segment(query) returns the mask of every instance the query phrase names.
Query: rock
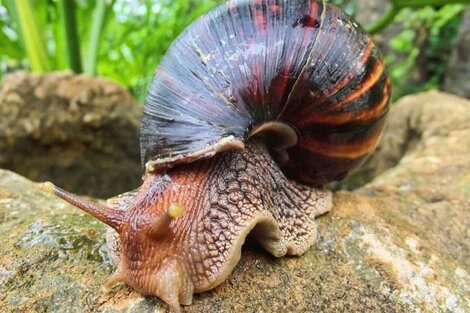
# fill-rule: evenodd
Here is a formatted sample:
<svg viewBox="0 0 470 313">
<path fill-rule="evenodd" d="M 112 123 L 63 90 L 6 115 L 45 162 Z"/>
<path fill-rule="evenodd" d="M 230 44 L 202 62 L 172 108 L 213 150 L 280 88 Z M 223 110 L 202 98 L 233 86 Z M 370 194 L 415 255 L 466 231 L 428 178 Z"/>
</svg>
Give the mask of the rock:
<svg viewBox="0 0 470 313">
<path fill-rule="evenodd" d="M 65 188 L 81 194 L 93 195 L 99 197 L 108 197 L 133 188 L 140 184 L 141 172 L 139 149 L 139 129 L 142 106 L 138 105 L 124 88 L 108 80 L 101 78 L 92 78 L 65 72 L 42 75 L 21 72 L 7 76 L 0 88 L 0 168 L 10 169 L 36 181 L 50 180 Z"/>
<path fill-rule="evenodd" d="M 466 128 L 470 120 L 466 109 L 468 101 L 453 95 L 434 91 L 430 91 L 417 96 L 406 96 L 393 105 L 394 109 L 389 113 L 386 130 L 374 154 L 354 173 L 341 182 L 340 187 L 348 189 L 355 189 L 369 182 L 391 167 L 396 166 L 405 155 L 419 151 L 438 136 L 445 137 L 453 130 Z M 442 107 L 455 106 L 444 114 Z"/>
<path fill-rule="evenodd" d="M 470 74 L 468 70 L 470 67 L 470 56 L 468 52 L 470 49 L 470 8 L 467 8 L 463 16 L 462 23 L 460 27 L 457 43 L 450 58 L 449 65 L 444 84 L 443 89 L 448 92 L 454 93 L 467 98 L 470 98 L 470 84 L 468 83 L 470 80 Z"/>
<path fill-rule="evenodd" d="M 388 129 L 378 155 L 388 159 L 379 165 L 381 173 L 368 184 L 352 192 L 342 191 L 335 194 L 333 211 L 319 219 L 318 244 L 302 257 L 274 259 L 250 239 L 244 248 L 242 259 L 228 279 L 214 290 L 195 296 L 193 305 L 184 308 L 184 312 L 470 312 L 470 137 L 470 102 L 450 95 L 432 92 L 406 98 L 392 108 Z M 167 312 L 167 306 L 154 297 L 144 297 L 121 284 L 108 294 L 102 292 L 101 287 L 112 270 L 104 245 L 104 225 L 50 195 L 44 194 L 36 184 L 8 171 L 0 171 L 0 306 L 7 312 L 156 312 Z"/>
</svg>

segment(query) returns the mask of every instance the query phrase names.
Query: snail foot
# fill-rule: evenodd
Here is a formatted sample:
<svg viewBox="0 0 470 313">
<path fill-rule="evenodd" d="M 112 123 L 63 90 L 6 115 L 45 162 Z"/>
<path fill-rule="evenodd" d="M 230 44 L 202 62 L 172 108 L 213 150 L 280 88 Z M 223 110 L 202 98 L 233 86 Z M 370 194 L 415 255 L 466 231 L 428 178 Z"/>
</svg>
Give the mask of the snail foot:
<svg viewBox="0 0 470 313">
<path fill-rule="evenodd" d="M 124 277 L 120 271 L 118 270 L 109 277 L 107 281 L 103 287 L 103 291 L 106 293 L 108 293 L 113 287 L 119 283 L 124 282 Z"/>
<path fill-rule="evenodd" d="M 285 255 L 296 256 L 300 256 L 310 249 L 316 243 L 317 229 L 316 218 L 329 212 L 332 207 L 332 195 L 331 191 L 320 189 L 307 187 L 289 180 L 285 185 L 280 194 L 283 200 L 272 211 L 281 231 L 281 239 L 286 245 L 287 250 Z"/>
<path fill-rule="evenodd" d="M 180 304 L 183 305 L 190 305 L 192 302 L 194 288 L 188 276 L 184 271 L 176 260 L 165 260 L 163 264 L 153 279 L 153 283 L 155 284 L 155 295 L 160 298 L 166 303 L 168 304 L 173 312 L 181 312 Z"/>
<path fill-rule="evenodd" d="M 140 267 L 135 264 L 128 263 L 126 268 L 120 273 L 119 271 L 111 276 L 105 286 L 108 290 L 118 283 L 123 282 L 144 294 L 156 296 L 168 305 L 173 313 L 177 313 L 181 312 L 181 305 L 191 305 L 194 291 L 193 284 L 184 268 L 176 257 L 168 257 L 158 261 L 154 260 L 139 262 Z"/>
</svg>

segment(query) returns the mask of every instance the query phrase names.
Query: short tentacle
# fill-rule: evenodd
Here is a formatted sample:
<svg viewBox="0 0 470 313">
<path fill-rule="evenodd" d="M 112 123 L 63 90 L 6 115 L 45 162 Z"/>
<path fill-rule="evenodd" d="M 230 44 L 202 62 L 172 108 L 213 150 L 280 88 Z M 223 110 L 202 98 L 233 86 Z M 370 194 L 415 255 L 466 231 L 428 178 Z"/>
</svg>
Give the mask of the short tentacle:
<svg viewBox="0 0 470 313">
<path fill-rule="evenodd" d="M 185 208 L 179 204 L 173 203 L 163 216 L 157 218 L 152 224 L 149 228 L 149 234 L 153 239 L 157 239 L 161 237 L 168 232 L 169 226 L 171 221 L 176 218 L 177 218 L 184 214 Z"/>
</svg>

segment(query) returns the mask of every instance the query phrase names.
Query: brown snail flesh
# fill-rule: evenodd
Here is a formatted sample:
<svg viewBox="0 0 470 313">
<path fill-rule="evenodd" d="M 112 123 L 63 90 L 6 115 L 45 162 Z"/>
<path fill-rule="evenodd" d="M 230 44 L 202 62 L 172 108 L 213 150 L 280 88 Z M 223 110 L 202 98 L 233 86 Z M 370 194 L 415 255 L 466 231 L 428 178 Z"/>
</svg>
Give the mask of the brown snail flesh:
<svg viewBox="0 0 470 313">
<path fill-rule="evenodd" d="M 347 15 L 325 1 L 309 0 L 241 0 L 226 3 L 196 21 L 180 35 L 164 57 L 150 87 L 142 120 L 141 137 L 141 152 L 145 169 L 144 182 L 139 190 L 114 199 L 106 207 L 85 201 L 56 187 L 52 187 L 54 193 L 96 217 L 113 228 L 117 233 L 108 233 L 108 241 L 117 269 L 106 285 L 124 282 L 142 293 L 159 296 L 176 312 L 180 312 L 180 304 L 191 304 L 193 292 L 200 292 L 213 288 L 225 280 L 239 260 L 241 247 L 249 232 L 274 256 L 301 255 L 314 244 L 316 235 L 315 217 L 331 210 L 331 193 L 320 188 L 326 183 L 341 179 L 373 152 L 382 133 L 390 97 L 390 83 L 380 53 L 368 34 Z"/>
</svg>

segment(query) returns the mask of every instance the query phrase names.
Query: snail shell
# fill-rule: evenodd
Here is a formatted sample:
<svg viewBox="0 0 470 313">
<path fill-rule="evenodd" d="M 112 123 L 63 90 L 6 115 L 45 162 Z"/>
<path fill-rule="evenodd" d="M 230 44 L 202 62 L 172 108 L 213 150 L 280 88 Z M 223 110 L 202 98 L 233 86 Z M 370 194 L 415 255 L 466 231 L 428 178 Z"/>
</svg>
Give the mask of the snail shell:
<svg viewBox="0 0 470 313">
<path fill-rule="evenodd" d="M 341 179 L 364 160 L 375 148 L 383 130 L 390 97 L 390 82 L 380 53 L 370 36 L 350 17 L 325 1 L 283 0 L 243 0 L 228 2 L 200 18 L 179 36 L 163 59 L 150 86 L 142 121 L 141 134 L 141 155 L 149 172 L 212 156 L 219 151 L 230 149 L 242 149 L 250 137 L 259 136 L 267 139 L 271 152 L 286 175 L 302 183 L 314 186 Z"/>
</svg>

